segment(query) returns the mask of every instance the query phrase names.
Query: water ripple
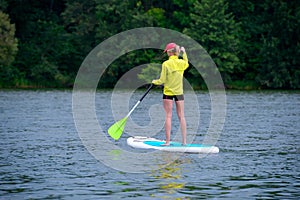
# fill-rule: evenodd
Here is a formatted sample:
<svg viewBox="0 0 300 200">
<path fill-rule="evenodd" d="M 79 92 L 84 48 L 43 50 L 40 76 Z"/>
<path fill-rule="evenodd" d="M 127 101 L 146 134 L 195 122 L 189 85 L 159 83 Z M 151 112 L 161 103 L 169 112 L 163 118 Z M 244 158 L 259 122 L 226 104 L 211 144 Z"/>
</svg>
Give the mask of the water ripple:
<svg viewBox="0 0 300 200">
<path fill-rule="evenodd" d="M 140 199 L 271 199 L 298 199 L 300 195 L 300 131 L 300 95 L 296 92 L 263 92 L 259 91 L 249 92 L 227 92 L 228 104 L 228 112 L 223 132 L 216 145 L 220 147 L 220 154 L 200 157 L 194 154 L 186 154 L 165 168 L 150 173 L 140 174 L 123 173 L 110 168 L 98 161 L 85 149 L 76 131 L 72 115 L 71 91 L 22 91 L 6 90 L 0 92 L 0 199 Z M 199 92 L 198 94 L 201 117 L 199 132 L 193 133 L 197 142 L 202 142 L 209 125 L 210 112 L 209 93 Z M 102 106 L 110 102 L 110 91 L 98 91 L 97 96 L 97 113 L 101 126 L 107 129 L 113 120 L 111 111 Z M 145 116 L 143 110 L 149 108 L 152 103 L 161 103 L 161 93 L 153 91 L 148 97 L 152 99 L 144 102 L 132 119 L 136 119 L 138 124 L 145 125 L 150 120 L 149 116 Z M 118 142 L 120 147 L 129 149 L 125 142 L 125 137 Z M 178 122 L 174 117 L 174 127 L 178 129 Z M 186 113 L 190 118 L 193 113 Z M 160 137 L 164 137 L 162 129 Z M 194 105 L 184 105 L 188 107 Z"/>
</svg>

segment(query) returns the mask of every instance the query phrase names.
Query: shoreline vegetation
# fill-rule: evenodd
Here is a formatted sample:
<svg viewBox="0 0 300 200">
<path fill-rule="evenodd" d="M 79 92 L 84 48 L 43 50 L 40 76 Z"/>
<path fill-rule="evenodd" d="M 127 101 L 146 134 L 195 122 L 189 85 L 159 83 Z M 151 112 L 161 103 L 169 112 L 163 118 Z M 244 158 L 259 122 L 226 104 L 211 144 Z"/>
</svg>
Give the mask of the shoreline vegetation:
<svg viewBox="0 0 300 200">
<path fill-rule="evenodd" d="M 33 83 L 28 82 L 30 81 L 16 81 L 16 85 L 9 85 L 1 84 L 1 80 L 0 83 L 0 90 L 5 89 L 10 89 L 31 90 L 42 89 L 40 90 L 49 89 L 56 89 L 60 90 L 69 89 L 73 89 L 73 84 L 69 83 L 66 87 L 66 85 L 44 85 Z M 238 81 L 240 80 L 232 82 L 225 84 L 224 82 L 224 87 L 222 86 L 225 90 L 244 90 L 248 91 L 255 90 L 295 90 L 295 91 L 300 90 L 300 88 L 271 88 L 262 86 L 258 84 L 254 81 Z M 197 91 L 198 90 L 202 90 L 206 91 L 207 90 L 207 86 L 203 83 L 201 84 L 191 84 L 192 89 Z M 98 85 L 97 90 L 109 90 L 114 89 L 115 85 L 115 84 L 111 86 L 104 85 L 106 86 L 103 87 L 99 86 Z M 143 85 L 138 88 L 147 88 L 147 84 Z M 156 90 L 154 89 L 160 90 L 158 89 L 163 86 L 157 86 L 153 89 Z M 126 86 L 128 87 L 124 86 L 124 89 L 132 87 L 130 85 Z"/>
<path fill-rule="evenodd" d="M 296 91 L 300 91 L 300 89 L 282 88 L 263 88 L 256 85 L 247 85 L 244 84 L 240 85 L 235 85 L 225 86 L 224 89 L 226 91 Z M 24 85 L 20 86 L 14 86 L 0 87 L 0 91 L 11 90 L 29 90 L 27 91 L 34 90 L 74 90 L 73 86 L 67 87 L 52 87 L 48 86 L 48 87 L 43 86 L 27 85 Z M 123 90 L 133 90 L 131 89 L 140 90 L 144 90 L 148 88 L 147 84 L 136 88 L 130 88 L 130 86 L 122 88 L 120 89 Z M 209 91 L 206 86 L 207 85 L 200 85 L 202 86 L 192 87 L 192 90 L 197 91 Z M 97 86 L 96 91 L 109 91 L 115 89 L 114 87 L 98 87 Z M 156 86 L 156 87 L 151 90 L 158 91 L 162 90 L 161 86 Z M 88 88 L 87 88 L 83 88 L 83 90 L 92 90 Z M 187 90 L 187 91 L 191 90 L 191 88 L 185 90 Z M 218 90 L 217 87 L 216 90 Z"/>
<path fill-rule="evenodd" d="M 156 0 L 132 0 L 128 1 L 116 0 L 107 1 L 91 0 L 84 1 L 78 0 L 55 1 L 51 0 L 36 1 L 30 0 L 1 0 L 0 5 L 0 88 L 32 89 L 53 88 L 72 88 L 78 71 L 82 63 L 91 50 L 107 39 L 119 33 L 136 28 L 151 27 L 159 27 L 177 31 L 194 39 L 205 49 L 215 63 L 222 77 L 226 89 L 247 90 L 284 89 L 289 90 L 300 89 L 300 6 L 297 0 L 286 1 L 274 0 L 257 1 L 253 0 L 191 0 L 187 1 L 175 0 L 166 1 Z M 113 88 L 123 75 L 135 67 L 149 63 L 161 63 L 167 58 L 162 56 L 162 50 L 154 49 L 142 49 L 131 52 L 127 52 L 112 62 L 101 77 L 98 88 Z M 184 76 L 195 89 L 206 89 L 205 84 L 200 74 L 190 65 Z M 138 76 L 144 83 L 158 76 L 160 72 L 150 64 L 139 72 Z M 162 49 L 167 43 L 179 41 L 161 41 Z M 127 84 L 133 81 L 127 80 Z"/>
</svg>

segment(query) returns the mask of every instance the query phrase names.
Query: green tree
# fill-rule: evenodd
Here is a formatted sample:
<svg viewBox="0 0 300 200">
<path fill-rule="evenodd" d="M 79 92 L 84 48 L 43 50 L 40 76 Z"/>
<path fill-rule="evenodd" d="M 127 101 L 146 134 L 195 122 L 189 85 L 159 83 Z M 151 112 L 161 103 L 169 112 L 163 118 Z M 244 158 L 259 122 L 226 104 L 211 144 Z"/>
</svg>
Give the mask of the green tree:
<svg viewBox="0 0 300 200">
<path fill-rule="evenodd" d="M 7 10 L 10 15 L 12 20 L 16 25 L 16 36 L 19 40 L 19 50 L 13 65 L 19 70 L 22 77 L 20 77 L 16 84 L 22 86 L 40 86 L 55 87 L 66 81 L 62 77 L 59 71 L 62 56 L 60 55 L 66 51 L 66 44 L 64 36 L 64 28 L 59 25 L 60 21 L 59 15 L 63 7 L 62 1 L 57 1 L 45 0 L 41 1 L 27 0 L 22 1 L 14 0 L 9 0 Z"/>
<path fill-rule="evenodd" d="M 264 20 L 261 21 L 261 36 L 260 41 L 262 45 L 260 51 L 258 52 L 261 59 L 260 67 L 258 69 L 258 74 L 256 79 L 263 87 L 274 88 L 300 88 L 300 57 L 299 59 L 300 51 L 300 44 L 299 40 L 300 30 L 300 9 L 299 4 L 295 1 L 288 2 L 273 0 L 266 0 L 261 6 L 261 10 L 262 10 L 260 18 Z"/>
<path fill-rule="evenodd" d="M 191 17 L 190 13 L 196 0 L 172 0 L 173 6 L 172 4 L 172 8 L 169 12 L 171 13 L 171 16 L 167 17 L 172 19 L 169 21 L 173 24 L 170 28 L 177 31 L 182 32 L 185 28 L 189 27 L 191 21 Z"/>
<path fill-rule="evenodd" d="M 81 61 L 88 52 L 96 45 L 95 38 L 96 29 L 98 22 L 96 15 L 96 0 L 88 0 L 90 1 L 82 0 L 68 0 L 66 3 L 66 7 L 61 15 L 63 18 L 63 24 L 67 32 L 70 33 L 70 42 L 73 43 L 77 50 L 76 55 L 80 55 Z"/>
<path fill-rule="evenodd" d="M 258 55 L 261 47 L 260 37 L 261 33 L 261 17 L 257 17 L 260 15 L 260 11 L 257 8 L 254 1 L 244 1 L 228 0 L 229 4 L 228 11 L 233 13 L 237 22 L 241 24 L 241 29 L 243 30 L 239 35 L 240 38 L 239 49 L 242 49 L 239 53 L 239 60 L 245 65 L 241 65 L 241 70 L 235 72 L 232 76 L 233 80 L 238 80 L 239 83 L 249 88 L 257 87 L 258 85 L 256 82 L 257 70 L 259 67 L 261 59 Z"/>
<path fill-rule="evenodd" d="M 62 1 L 44 0 L 0 0 L 0 9 L 4 13 L 8 13 L 9 18 L 2 14 L 0 20 L 1 25 L 0 71 L 1 83 L 12 85 L 59 87 L 71 86 L 80 65 L 88 52 L 101 42 L 116 34 L 130 29 L 151 26 L 168 28 L 185 33 L 199 42 L 209 53 L 217 65 L 228 87 L 237 84 L 256 84 L 263 88 L 300 88 L 299 47 L 300 11 L 299 1 L 295 0 L 288 1 L 274 0 L 257 1 L 253 0 L 244 1 L 240 0 L 172 0 L 168 1 L 154 0 L 66 0 Z M 148 49 L 126 53 L 112 63 L 104 74 L 101 86 L 112 87 L 124 73 L 136 66 L 147 63 L 161 63 L 164 59 L 155 59 L 160 52 Z M 158 74 L 158 69 L 150 65 L 141 71 L 140 77 L 149 80 Z M 191 66 L 185 75 L 192 85 L 199 84 L 199 75 Z M 12 40 L 3 40 L 3 34 L 12 38 Z M 16 28 L 12 35 L 14 23 Z M 11 29 L 5 29 L 6 25 Z M 161 41 L 162 45 L 167 41 Z M 9 46 L 7 41 L 11 42 Z"/>
<path fill-rule="evenodd" d="M 0 10 L 1 10 L 5 12 L 7 8 L 8 4 L 6 0 L 0 0 Z"/>
<path fill-rule="evenodd" d="M 16 69 L 14 69 L 12 65 L 11 65 L 15 59 L 16 54 L 18 50 L 18 42 L 16 38 L 15 37 L 15 25 L 10 23 L 10 19 L 8 15 L 0 11 L 0 39 L 1 37 L 0 44 L 0 85 L 5 85 L 10 84 L 14 81 L 16 73 L 17 73 Z"/>
<path fill-rule="evenodd" d="M 19 59 L 16 64 L 26 72 L 25 77 L 30 85 L 41 87 L 52 87 L 65 86 L 69 85 L 71 80 L 70 76 L 69 63 L 67 60 L 71 61 L 72 57 L 70 54 L 73 48 L 68 40 L 67 35 L 63 27 L 51 21 L 38 21 L 36 24 L 36 29 L 35 38 L 28 41 L 22 43 L 22 49 L 24 53 Z"/>
<path fill-rule="evenodd" d="M 235 74 L 245 81 L 251 81 L 263 88 L 299 88 L 299 49 L 299 41 L 298 37 L 300 33 L 299 28 L 300 10 L 299 1 L 294 0 L 289 2 L 277 0 L 256 1 L 252 0 L 248 1 L 241 1 L 229 0 L 229 5 L 230 11 L 234 13 L 236 21 L 240 22 L 243 30 L 242 41 L 239 46 L 242 50 L 239 57 L 246 65 L 243 69 L 243 71 Z"/>
<path fill-rule="evenodd" d="M 98 21 L 98 25 L 96 35 L 97 41 L 102 41 L 116 34 L 130 29 L 151 26 L 165 26 L 167 21 L 164 9 L 150 6 L 146 2 L 136 1 L 121 1 L 115 0 L 111 1 L 102 1 L 98 0 L 96 8 L 96 14 Z M 131 69 L 137 66 L 147 63 L 151 62 L 152 59 L 158 55 L 154 50 L 138 50 L 133 52 L 129 52 L 125 54 L 116 60 L 112 63 L 104 74 L 99 84 L 103 87 L 112 87 L 119 80 L 122 75 Z M 149 6 L 147 9 L 143 6 Z"/>
<path fill-rule="evenodd" d="M 190 26 L 183 31 L 201 44 L 205 48 L 216 64 L 219 70 L 222 75 L 225 82 L 230 81 L 230 75 L 241 68 L 241 64 L 238 57 L 239 51 L 239 44 L 240 42 L 239 35 L 241 31 L 240 24 L 235 22 L 234 17 L 232 13 L 228 12 L 228 4 L 223 0 L 203 0 L 199 1 L 195 1 L 191 10 L 190 18 L 191 18 Z"/>
</svg>

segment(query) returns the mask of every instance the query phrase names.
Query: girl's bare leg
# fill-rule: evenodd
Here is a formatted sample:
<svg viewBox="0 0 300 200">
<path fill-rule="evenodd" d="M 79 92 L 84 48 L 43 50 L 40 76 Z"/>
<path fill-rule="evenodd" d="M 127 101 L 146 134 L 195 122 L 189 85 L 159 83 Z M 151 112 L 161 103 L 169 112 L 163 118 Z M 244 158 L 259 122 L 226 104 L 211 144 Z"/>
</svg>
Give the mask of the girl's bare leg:
<svg viewBox="0 0 300 200">
<path fill-rule="evenodd" d="M 171 130 L 172 118 L 172 112 L 173 100 L 165 99 L 163 99 L 163 104 L 166 116 L 165 123 L 165 127 L 166 141 L 165 145 L 169 145 L 170 141 Z"/>
<path fill-rule="evenodd" d="M 186 145 L 186 122 L 184 114 L 184 100 L 180 101 L 176 101 L 176 109 L 179 121 L 180 121 L 180 124 L 182 136 L 182 144 L 185 145 Z"/>
</svg>

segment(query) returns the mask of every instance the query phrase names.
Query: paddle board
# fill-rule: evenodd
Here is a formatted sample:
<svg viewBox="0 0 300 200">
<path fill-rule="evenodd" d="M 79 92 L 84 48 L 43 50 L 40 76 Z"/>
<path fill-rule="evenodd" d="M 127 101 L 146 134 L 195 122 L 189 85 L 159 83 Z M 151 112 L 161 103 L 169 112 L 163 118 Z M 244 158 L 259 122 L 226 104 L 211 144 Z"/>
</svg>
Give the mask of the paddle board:
<svg viewBox="0 0 300 200">
<path fill-rule="evenodd" d="M 219 148 L 215 146 L 200 144 L 193 144 L 195 143 L 184 145 L 184 147 L 181 143 L 172 141 L 169 146 L 164 146 L 162 145 L 166 142 L 163 140 L 159 140 L 154 138 L 139 136 L 135 136 L 133 137 L 129 137 L 127 140 L 127 144 L 132 147 L 136 148 L 149 149 L 153 149 L 166 151 L 177 152 L 198 153 L 217 153 L 219 152 Z"/>
</svg>

